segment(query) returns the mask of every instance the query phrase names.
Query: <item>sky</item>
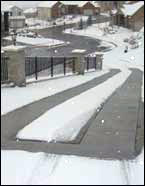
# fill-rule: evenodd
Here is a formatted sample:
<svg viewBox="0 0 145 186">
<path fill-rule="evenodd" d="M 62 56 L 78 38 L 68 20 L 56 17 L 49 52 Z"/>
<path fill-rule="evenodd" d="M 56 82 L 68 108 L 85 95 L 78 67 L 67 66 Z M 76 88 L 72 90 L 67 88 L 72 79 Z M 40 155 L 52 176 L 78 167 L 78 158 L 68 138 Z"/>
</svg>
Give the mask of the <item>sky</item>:
<svg viewBox="0 0 145 186">
<path fill-rule="evenodd" d="M 16 5 L 20 7 L 21 8 L 26 9 L 24 8 L 37 7 L 35 6 L 41 2 L 42 1 L 0 1 L 3 3 L 7 5 L 7 4 L 10 5 Z"/>
</svg>

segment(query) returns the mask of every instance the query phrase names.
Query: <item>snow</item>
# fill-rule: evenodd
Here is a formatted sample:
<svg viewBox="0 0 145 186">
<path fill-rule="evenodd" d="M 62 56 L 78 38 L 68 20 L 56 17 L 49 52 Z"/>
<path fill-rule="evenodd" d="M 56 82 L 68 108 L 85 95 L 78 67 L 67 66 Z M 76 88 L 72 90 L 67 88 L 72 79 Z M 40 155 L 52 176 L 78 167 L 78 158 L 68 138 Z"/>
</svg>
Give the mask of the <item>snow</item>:
<svg viewBox="0 0 145 186">
<path fill-rule="evenodd" d="M 39 7 L 51 8 L 59 1 L 45 1 L 41 2 L 38 6 Z"/>
<path fill-rule="evenodd" d="M 27 8 L 29 9 L 25 9 L 23 13 L 25 14 L 32 13 L 36 13 L 37 12 L 37 8 Z"/>
<path fill-rule="evenodd" d="M 131 4 L 124 4 L 124 7 L 121 9 L 125 16 L 133 16 L 143 5 L 144 7 L 144 1 L 139 1 L 139 2 Z"/>
<path fill-rule="evenodd" d="M 22 88 L 17 87 L 13 88 L 5 88 L 7 87 L 1 88 L 1 115 L 5 114 L 11 111 L 33 102 L 49 96 L 53 95 L 57 93 L 68 89 L 82 84 L 93 79 L 102 75 L 108 72 L 108 70 L 102 70 L 104 71 L 99 71 L 88 73 L 87 73 L 83 76 L 72 76 L 66 77 L 59 79 L 52 79 L 48 81 L 40 82 L 36 82 L 29 84 L 25 87 L 20 87 Z"/>
<path fill-rule="evenodd" d="M 4 185 L 129 185 L 127 184 L 136 185 L 144 185 L 144 148 L 142 152 L 136 159 L 130 161 L 106 160 L 101 160 L 94 158 L 89 158 L 74 156 L 59 155 L 39 153 L 32 153 L 21 151 L 1 151 L 1 184 Z"/>
<path fill-rule="evenodd" d="M 28 26 L 27 28 L 28 30 L 39 29 L 43 29 L 47 28 L 54 27 L 53 22 L 54 21 L 48 21 L 40 20 L 36 18 L 29 18 L 25 20 L 27 21 L 26 22 Z M 64 25 L 64 23 L 65 21 L 65 24 L 69 24 L 78 23 L 80 20 L 81 17 L 83 21 L 86 21 L 88 18 L 88 16 L 75 15 L 74 17 L 71 15 L 65 15 L 65 19 L 64 16 L 56 19 L 55 22 L 56 23 L 55 27 L 57 26 Z"/>
<path fill-rule="evenodd" d="M 2 50 L 5 51 L 10 51 L 8 50 L 13 51 L 17 51 L 27 48 L 24 46 L 20 46 L 10 45 L 8 46 L 2 47 Z"/>
<path fill-rule="evenodd" d="M 10 16 L 9 19 L 12 20 L 20 20 L 25 19 L 25 16 Z"/>
<path fill-rule="evenodd" d="M 143 149 L 140 155 L 135 159 L 131 161 L 125 161 L 124 163 L 127 171 L 129 183 L 129 185 L 144 185 L 144 149 Z"/>
<path fill-rule="evenodd" d="M 14 6 L 12 5 L 6 5 L 3 1 L 1 4 L 1 11 L 4 12 L 10 12 L 11 10 Z"/>
<path fill-rule="evenodd" d="M 62 45 L 66 43 L 63 41 L 58 40 L 54 39 L 46 38 L 34 38 L 19 36 L 17 36 L 16 41 L 19 43 L 23 43 L 27 45 L 40 46 L 45 46 L 49 47 L 51 46 Z M 12 38 L 13 37 L 9 36 L 4 38 L 6 40 L 10 40 L 11 42 Z"/>
<path fill-rule="evenodd" d="M 35 120 L 23 129 L 17 134 L 17 138 L 21 139 L 38 140 L 45 141 L 49 142 L 53 140 L 56 141 L 65 141 L 74 140 L 81 128 L 82 128 L 95 112 L 97 108 L 101 106 L 102 102 L 103 104 L 107 98 L 112 95 L 112 93 L 124 83 L 131 73 L 129 70 L 123 70 L 125 71 L 121 72 L 103 83 L 82 93 L 81 94 L 70 99 L 46 112 L 46 113 L 37 119 Z"/>
<path fill-rule="evenodd" d="M 86 51 L 87 50 L 79 49 L 75 49 L 71 51 L 73 52 L 71 53 L 85 53 Z"/>
</svg>

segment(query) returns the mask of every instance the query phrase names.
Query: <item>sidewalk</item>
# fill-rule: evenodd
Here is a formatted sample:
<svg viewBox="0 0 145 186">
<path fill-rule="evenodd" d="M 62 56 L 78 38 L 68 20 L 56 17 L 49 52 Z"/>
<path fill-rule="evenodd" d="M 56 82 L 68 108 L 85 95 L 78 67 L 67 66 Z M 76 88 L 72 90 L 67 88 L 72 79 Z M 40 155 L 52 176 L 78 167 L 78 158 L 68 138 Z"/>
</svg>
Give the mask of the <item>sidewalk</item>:
<svg viewBox="0 0 145 186">
<path fill-rule="evenodd" d="M 71 98 L 80 94 L 85 91 L 94 87 L 102 83 L 113 76 L 120 72 L 120 70 L 114 69 L 113 68 L 110 72 L 85 83 L 75 87 L 56 94 L 40 100 L 33 103 L 25 106 L 21 108 L 11 112 L 1 117 L 1 126 L 2 134 L 1 132 L 2 146 L 8 141 L 15 140 L 15 135 L 16 137 L 17 132 L 33 121 L 39 117 L 47 111 L 52 108 L 59 104 L 60 104 Z"/>
<path fill-rule="evenodd" d="M 40 103 L 40 101 L 36 104 L 23 108 L 20 112 L 19 110 L 14 113 L 8 114 L 6 118 L 2 117 L 2 145 L 2 149 L 7 150 L 24 150 L 32 152 L 43 152 L 55 154 L 76 155 L 80 156 L 95 157 L 105 159 L 133 159 L 136 155 L 135 149 L 138 120 L 139 121 L 144 124 L 143 120 L 142 113 L 144 113 L 142 105 L 139 111 L 139 106 L 141 94 L 142 76 L 142 72 L 136 69 L 132 69 L 132 73 L 127 80 L 109 99 L 105 104 L 103 108 L 96 118 L 91 122 L 87 131 L 83 135 L 82 140 L 77 144 L 52 143 L 32 142 L 27 141 L 19 142 L 14 141 L 15 136 L 17 131 L 22 128 L 22 125 L 27 125 L 30 119 L 35 119 L 39 115 L 43 114 L 44 110 L 43 105 L 39 105 L 39 109 L 35 106 Z M 46 105 L 45 110 L 49 109 L 62 102 L 98 84 L 108 78 L 108 76 L 112 76 L 118 72 L 114 70 L 108 74 L 94 80 L 90 82 L 66 91 L 57 95 L 52 96 L 46 99 L 47 102 L 43 100 Z M 38 111 L 31 117 L 33 109 Z M 22 119 L 18 123 L 18 118 Z M 26 114 L 24 114 L 24 109 L 26 110 Z M 48 107 L 48 100 L 50 104 Z M 3 131 L 7 131 L 5 134 Z"/>
</svg>

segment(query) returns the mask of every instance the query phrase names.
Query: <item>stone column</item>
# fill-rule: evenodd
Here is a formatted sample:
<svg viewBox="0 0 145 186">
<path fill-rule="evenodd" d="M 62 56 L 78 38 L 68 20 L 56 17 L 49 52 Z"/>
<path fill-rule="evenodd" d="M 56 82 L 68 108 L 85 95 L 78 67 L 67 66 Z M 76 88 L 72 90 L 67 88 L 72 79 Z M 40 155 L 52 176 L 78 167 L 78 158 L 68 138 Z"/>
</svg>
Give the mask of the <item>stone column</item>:
<svg viewBox="0 0 145 186">
<path fill-rule="evenodd" d="M 72 51 L 72 53 L 76 58 L 75 65 L 75 69 L 78 74 L 83 75 L 84 75 L 85 67 L 85 60 L 84 59 L 86 50 L 78 49 L 76 49 Z"/>
<path fill-rule="evenodd" d="M 102 70 L 103 66 L 103 53 L 101 52 L 96 52 L 96 57 L 97 69 L 98 69 Z"/>
<path fill-rule="evenodd" d="M 26 86 L 25 68 L 25 48 L 27 47 L 21 46 L 15 46 L 12 45 L 8 46 L 3 48 L 3 49 L 5 53 L 5 56 L 9 57 L 8 58 L 8 77 L 9 81 L 14 83 L 14 86 L 20 86 L 18 87 L 25 86 Z"/>
</svg>

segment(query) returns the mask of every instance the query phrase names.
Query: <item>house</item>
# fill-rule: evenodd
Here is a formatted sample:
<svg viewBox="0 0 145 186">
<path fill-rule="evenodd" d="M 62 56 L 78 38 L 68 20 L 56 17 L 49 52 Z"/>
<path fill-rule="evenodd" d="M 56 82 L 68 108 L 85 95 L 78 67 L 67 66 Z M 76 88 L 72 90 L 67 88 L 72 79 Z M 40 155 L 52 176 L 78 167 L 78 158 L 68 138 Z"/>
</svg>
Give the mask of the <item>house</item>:
<svg viewBox="0 0 145 186">
<path fill-rule="evenodd" d="M 104 13 L 105 11 L 105 13 L 108 12 L 109 12 L 114 9 L 124 4 L 125 1 L 97 1 L 97 2 L 100 6 L 100 12 Z"/>
<path fill-rule="evenodd" d="M 46 21 L 57 18 L 61 16 L 65 15 L 66 11 L 65 9 L 65 5 L 64 5 L 59 1 L 45 1 L 41 2 L 38 6 L 38 15 L 39 19 L 44 20 L 48 20 Z"/>
<path fill-rule="evenodd" d="M 37 17 L 38 13 L 37 8 L 27 8 L 29 9 L 25 9 L 23 12 L 25 17 L 28 18 L 33 18 Z"/>
<path fill-rule="evenodd" d="M 69 15 L 75 14 L 75 15 L 79 13 L 78 2 L 76 1 L 61 1 L 62 4 L 65 5 L 66 14 L 71 14 Z"/>
<path fill-rule="evenodd" d="M 12 29 L 23 28 L 25 25 L 25 18 L 23 14 L 23 10 L 20 8 L 16 6 L 12 5 L 7 5 L 3 3 L 1 5 L 1 12 L 3 12 L 5 18 L 7 14 L 7 20 L 6 18 L 4 19 L 5 27 L 14 28 Z"/>
<path fill-rule="evenodd" d="M 80 1 L 80 3 L 78 3 L 79 10 L 80 14 L 86 15 L 88 16 L 92 15 L 91 16 L 95 15 L 100 14 L 100 6 L 96 3 L 94 3 L 90 1 Z"/>
<path fill-rule="evenodd" d="M 94 3 L 91 1 L 60 1 L 66 6 L 67 14 L 77 14 L 88 15 L 86 16 L 91 15 L 95 15 L 100 13 L 100 8 L 99 4 L 95 3 Z"/>
<path fill-rule="evenodd" d="M 10 16 L 9 19 L 9 27 L 12 29 L 17 29 L 25 27 L 25 16 Z"/>
<path fill-rule="evenodd" d="M 2 8 L 1 6 L 2 10 L 2 11 L 6 12 L 6 11 L 10 13 L 9 15 L 12 16 L 22 16 L 23 14 L 23 10 L 20 8 L 16 6 L 12 5 L 8 5 L 2 4 Z"/>
<path fill-rule="evenodd" d="M 126 27 L 135 31 L 139 31 L 144 25 L 144 3 L 143 1 L 139 1 L 139 2 L 128 4 L 124 4 L 123 8 L 119 9 L 115 15 L 114 19 L 114 23 L 118 25 Z"/>
</svg>

